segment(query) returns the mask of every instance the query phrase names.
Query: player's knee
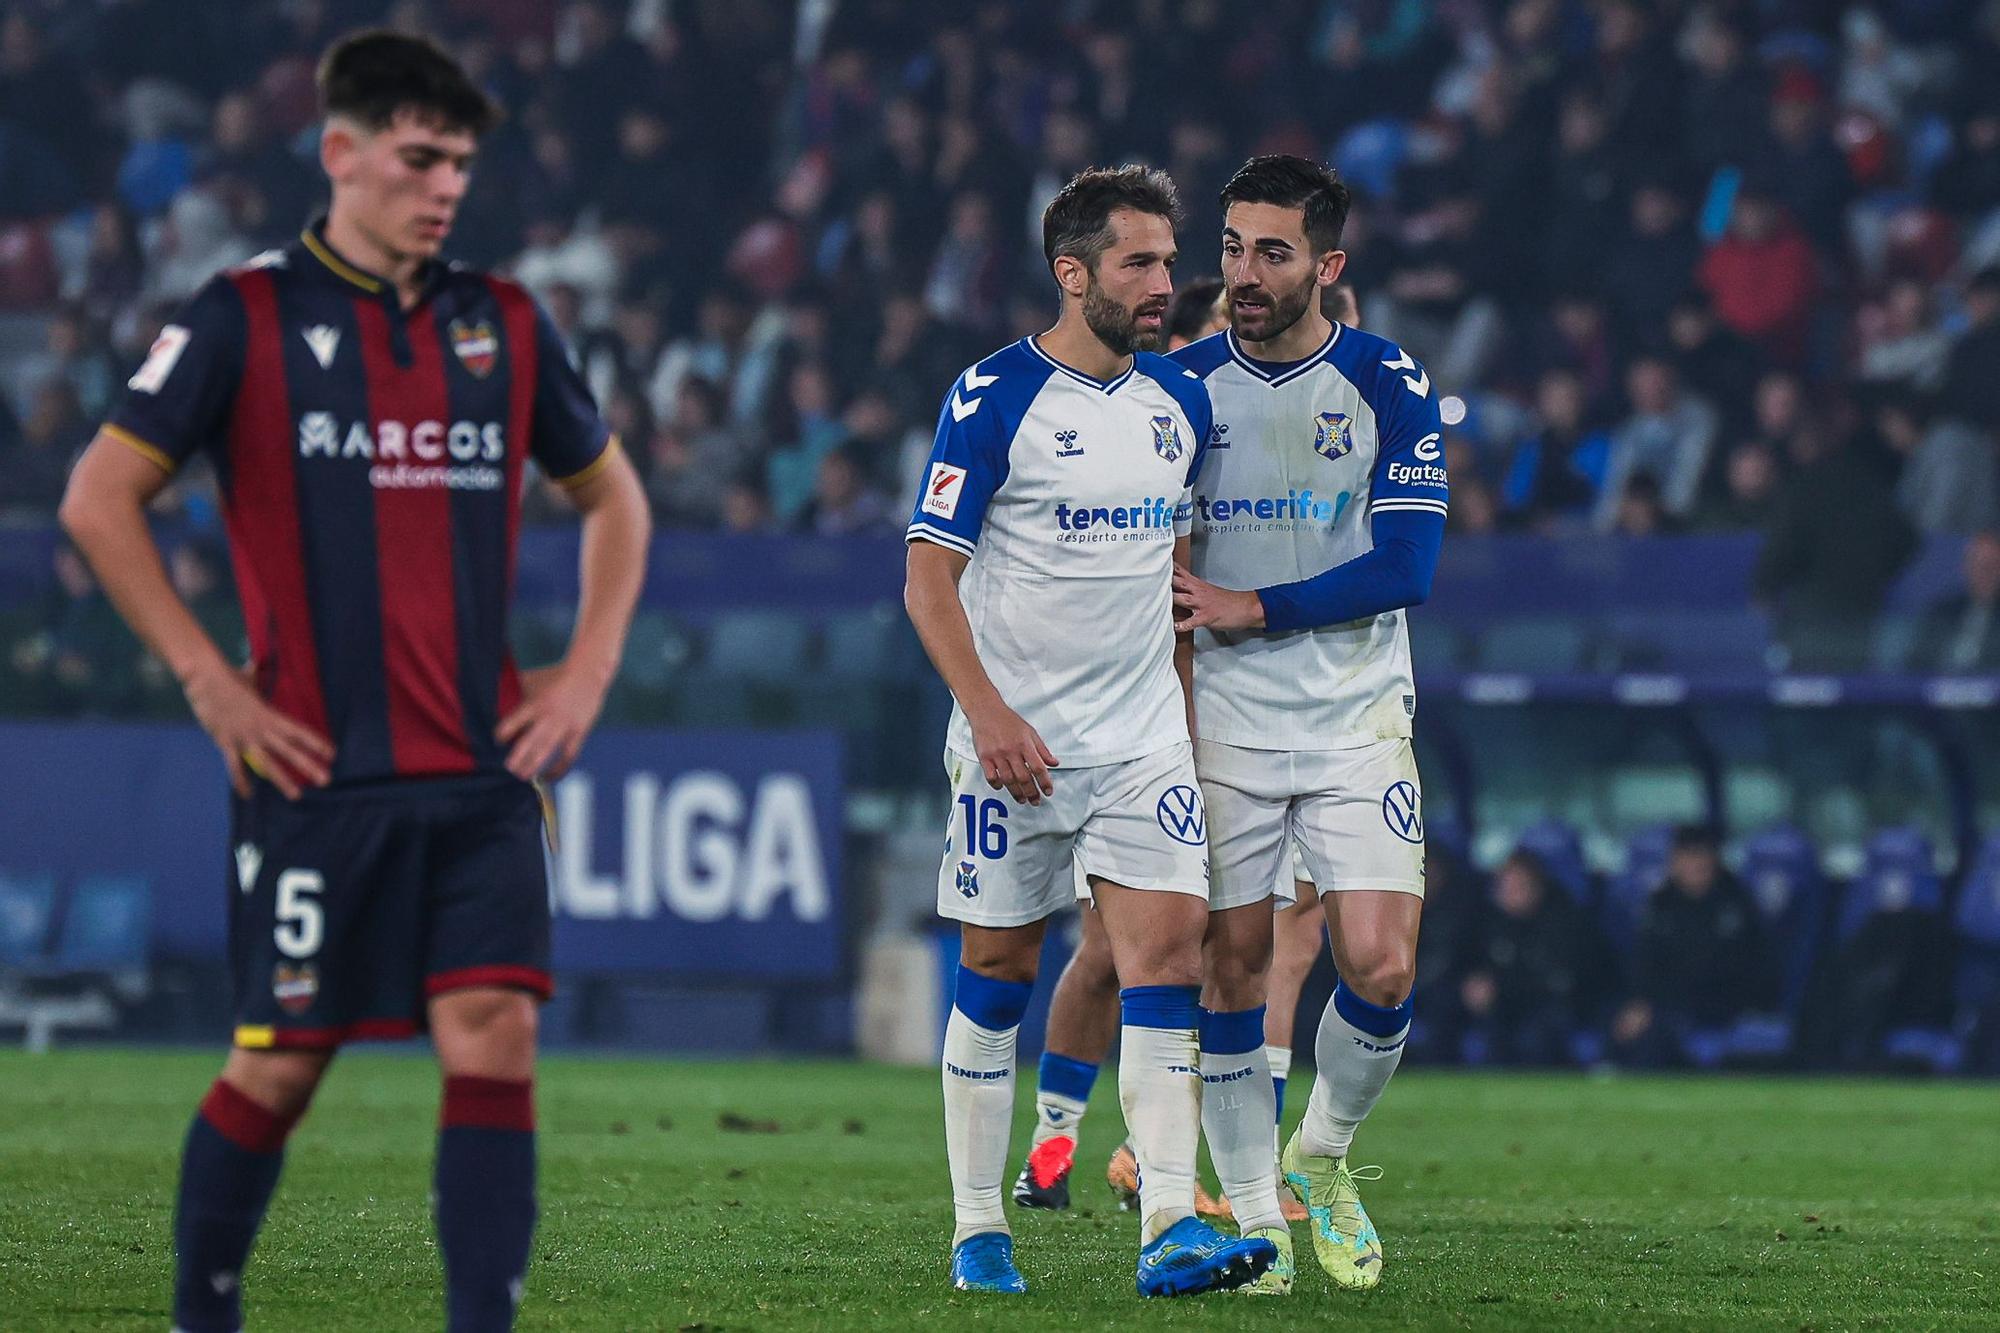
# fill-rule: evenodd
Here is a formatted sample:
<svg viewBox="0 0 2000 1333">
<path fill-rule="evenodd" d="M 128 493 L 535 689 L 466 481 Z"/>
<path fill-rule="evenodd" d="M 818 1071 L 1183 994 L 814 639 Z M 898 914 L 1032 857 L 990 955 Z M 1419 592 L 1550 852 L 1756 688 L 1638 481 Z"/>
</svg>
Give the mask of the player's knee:
<svg viewBox="0 0 2000 1333">
<path fill-rule="evenodd" d="M 968 937 L 961 942 L 961 964 L 970 971 L 998 981 L 1031 984 L 1037 979 L 1040 949 L 1039 939 L 1031 947 L 1018 941 L 988 937 L 980 938 Z"/>
<path fill-rule="evenodd" d="M 1414 988 L 1415 962 L 1413 949 L 1397 945 L 1374 950 L 1362 958 L 1350 960 L 1353 976 L 1343 975 L 1343 980 L 1356 995 L 1370 1004 L 1385 1008 L 1393 1008 L 1408 998 Z"/>
<path fill-rule="evenodd" d="M 440 1063 L 448 1074 L 465 1074 L 504 1078 L 524 1078 L 531 1075 L 538 1032 L 538 1012 L 534 1000 L 524 993 L 479 989 L 445 995 L 432 1002 L 431 1025 Z"/>
<path fill-rule="evenodd" d="M 331 1059 L 331 1052 L 277 1051 L 255 1051 L 236 1049 L 231 1052 L 223 1071 L 222 1078 L 251 1100 L 285 1118 L 295 1119 L 305 1112 Z"/>
<path fill-rule="evenodd" d="M 1202 951 L 1198 940 L 1158 941 L 1134 947 L 1127 954 L 1125 966 L 1117 976 L 1121 987 L 1165 985 L 1180 986 L 1200 986 L 1202 982 Z"/>
</svg>

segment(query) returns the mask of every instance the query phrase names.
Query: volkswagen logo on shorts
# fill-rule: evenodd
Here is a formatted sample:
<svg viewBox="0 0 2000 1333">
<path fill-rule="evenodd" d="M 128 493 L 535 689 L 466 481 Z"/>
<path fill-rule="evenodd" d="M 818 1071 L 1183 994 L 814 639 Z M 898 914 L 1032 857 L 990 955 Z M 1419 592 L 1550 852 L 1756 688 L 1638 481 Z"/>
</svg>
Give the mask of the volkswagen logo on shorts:
<svg viewBox="0 0 2000 1333">
<path fill-rule="evenodd" d="M 1189 845 L 1203 845 L 1205 841 L 1205 814 L 1201 796 L 1195 788 L 1187 785 L 1176 785 L 1167 789 L 1158 802 L 1158 821 L 1165 832 L 1177 841 Z"/>
<path fill-rule="evenodd" d="M 1424 838 L 1419 793 L 1414 783 L 1403 779 L 1387 788 L 1382 798 L 1382 807 L 1385 821 L 1392 833 L 1406 842 L 1421 843 Z"/>
</svg>

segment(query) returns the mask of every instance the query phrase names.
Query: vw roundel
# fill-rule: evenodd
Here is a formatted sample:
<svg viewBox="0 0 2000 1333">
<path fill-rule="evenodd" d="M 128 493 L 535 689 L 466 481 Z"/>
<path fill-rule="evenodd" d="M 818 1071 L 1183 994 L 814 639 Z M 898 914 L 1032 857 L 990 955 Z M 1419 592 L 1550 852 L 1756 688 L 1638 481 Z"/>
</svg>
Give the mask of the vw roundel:
<svg viewBox="0 0 2000 1333">
<path fill-rule="evenodd" d="M 1205 844 L 1205 810 L 1199 791 L 1190 785 L 1178 784 L 1167 788 L 1157 804 L 1158 823 L 1169 836 L 1182 844 L 1199 846 Z"/>
<path fill-rule="evenodd" d="M 1424 839 L 1419 792 L 1414 783 L 1407 780 L 1400 780 L 1387 787 L 1382 798 L 1382 808 L 1385 821 L 1391 832 L 1404 841 L 1420 845 Z"/>
</svg>

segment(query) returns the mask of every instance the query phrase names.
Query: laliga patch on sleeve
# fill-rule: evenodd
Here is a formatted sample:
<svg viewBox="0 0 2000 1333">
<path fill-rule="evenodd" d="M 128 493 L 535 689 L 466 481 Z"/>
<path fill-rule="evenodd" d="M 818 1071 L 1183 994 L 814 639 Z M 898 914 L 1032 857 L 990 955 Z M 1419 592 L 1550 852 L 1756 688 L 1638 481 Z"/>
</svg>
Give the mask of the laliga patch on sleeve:
<svg viewBox="0 0 2000 1333">
<path fill-rule="evenodd" d="M 146 360 L 128 381 L 128 389 L 156 395 L 174 368 L 188 344 L 190 332 L 186 327 L 170 324 L 163 327 L 153 343 Z"/>
<path fill-rule="evenodd" d="M 925 495 L 921 506 L 922 512 L 948 519 L 955 517 L 967 470 L 945 463 L 933 463 L 927 481 Z"/>
</svg>

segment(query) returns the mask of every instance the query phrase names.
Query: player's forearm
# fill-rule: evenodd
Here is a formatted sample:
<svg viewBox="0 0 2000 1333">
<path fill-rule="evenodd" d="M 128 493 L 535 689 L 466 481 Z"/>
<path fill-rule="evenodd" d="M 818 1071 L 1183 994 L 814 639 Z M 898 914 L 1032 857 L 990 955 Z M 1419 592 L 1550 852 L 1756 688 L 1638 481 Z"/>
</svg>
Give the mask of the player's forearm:
<svg viewBox="0 0 2000 1333">
<path fill-rule="evenodd" d="M 968 618 L 957 593 L 955 572 L 913 548 L 905 591 L 905 608 L 928 656 L 962 709 L 970 715 L 1005 703 L 979 660 Z"/>
<path fill-rule="evenodd" d="M 90 565 L 102 589 L 141 642 L 164 663 L 183 686 L 202 671 L 231 668 L 225 656 L 204 631 L 171 584 L 139 499 L 95 484 L 85 456 L 58 511 L 61 525 Z"/>
<path fill-rule="evenodd" d="M 1307 579 L 1256 590 L 1265 611 L 1265 629 L 1295 630 L 1347 623 L 1422 604 L 1429 596 L 1442 539 L 1443 520 L 1440 515 L 1392 513 L 1374 519 L 1376 546 L 1366 553 Z"/>
<path fill-rule="evenodd" d="M 579 610 L 564 663 L 586 673 L 601 688 L 608 688 L 616 672 L 643 583 L 651 533 L 650 512 L 631 465 L 621 458 L 601 476 L 602 490 L 578 500 L 583 509 L 581 544 Z"/>
</svg>

